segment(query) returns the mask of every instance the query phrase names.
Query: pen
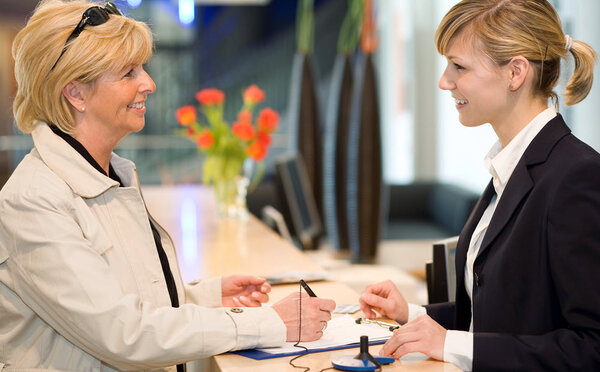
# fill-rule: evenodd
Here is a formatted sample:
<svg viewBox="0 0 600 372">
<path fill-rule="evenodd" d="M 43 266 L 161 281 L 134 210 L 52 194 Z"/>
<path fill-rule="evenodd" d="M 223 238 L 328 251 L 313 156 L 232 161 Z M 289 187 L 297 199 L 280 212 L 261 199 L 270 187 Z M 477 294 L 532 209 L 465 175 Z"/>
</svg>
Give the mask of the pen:
<svg viewBox="0 0 600 372">
<path fill-rule="evenodd" d="M 354 321 L 358 324 L 367 323 L 369 323 L 376 324 L 385 328 L 387 328 L 391 331 L 395 331 L 394 330 L 399 328 L 400 326 L 399 325 L 385 322 L 376 320 L 372 320 L 367 318 L 359 318 Z"/>
<path fill-rule="evenodd" d="M 308 285 L 303 279 L 300 279 L 300 283 L 305 290 L 309 295 L 311 297 L 317 297 L 316 295 Z"/>
</svg>

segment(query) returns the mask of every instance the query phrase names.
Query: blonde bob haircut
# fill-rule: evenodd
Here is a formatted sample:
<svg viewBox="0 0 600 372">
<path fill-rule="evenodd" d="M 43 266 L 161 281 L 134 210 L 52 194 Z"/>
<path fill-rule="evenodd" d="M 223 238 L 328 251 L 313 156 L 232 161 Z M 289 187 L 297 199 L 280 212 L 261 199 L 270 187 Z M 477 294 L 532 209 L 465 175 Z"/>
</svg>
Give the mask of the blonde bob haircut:
<svg viewBox="0 0 600 372">
<path fill-rule="evenodd" d="M 520 55 L 529 60 L 536 74 L 533 86 L 533 94 L 547 100 L 551 98 L 555 106 L 558 106 L 558 95 L 553 91 L 560 75 L 560 58 L 567 58 L 568 52 L 572 54 L 574 61 L 574 70 L 565 88 L 564 95 L 566 105 L 573 105 L 584 99 L 592 87 L 594 66 L 597 56 L 594 50 L 585 42 L 574 40 L 570 44 L 562 29 L 561 22 L 555 10 L 547 0 L 464 0 L 451 8 L 442 20 L 435 33 L 435 43 L 439 53 L 445 55 L 450 40 L 461 32 L 461 37 L 471 37 L 473 44 L 498 66 L 504 66 L 514 57 Z"/>
<path fill-rule="evenodd" d="M 85 10 L 93 6 L 104 6 L 101 4 L 85 1 L 43 0 L 38 5 L 24 28 L 16 35 L 12 48 L 12 55 L 15 61 L 15 76 L 18 87 L 13 106 L 13 113 L 18 126 L 24 133 L 30 133 L 38 120 L 54 124 L 66 133 L 73 134 L 75 127 L 73 109 L 62 93 L 63 88 L 73 80 L 86 84 L 92 84 L 102 75 L 107 72 L 119 72 L 130 66 L 147 63 L 152 54 L 152 34 L 147 24 L 122 16 L 110 14 L 110 19 L 103 24 L 95 26 L 86 25 L 79 36 L 70 41 L 67 50 L 52 70 L 62 51 L 67 39 L 82 17 Z"/>
</svg>

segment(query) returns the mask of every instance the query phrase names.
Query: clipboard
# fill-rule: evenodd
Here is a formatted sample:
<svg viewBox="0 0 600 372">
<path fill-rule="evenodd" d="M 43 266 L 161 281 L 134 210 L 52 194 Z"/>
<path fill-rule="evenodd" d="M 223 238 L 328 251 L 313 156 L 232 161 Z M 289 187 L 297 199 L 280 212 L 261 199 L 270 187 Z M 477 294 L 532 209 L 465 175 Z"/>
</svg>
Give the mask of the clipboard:
<svg viewBox="0 0 600 372">
<path fill-rule="evenodd" d="M 328 324 L 321 339 L 313 342 L 303 342 L 300 344 L 308 349 L 308 352 L 302 348 L 294 347 L 294 342 L 288 342 L 281 347 L 244 350 L 234 351 L 232 353 L 258 360 L 268 359 L 302 354 L 358 347 L 360 346 L 360 337 L 364 335 L 369 336 L 369 344 L 373 345 L 385 343 L 393 334 L 388 328 L 371 323 L 356 323 L 355 319 L 347 314 L 342 316 L 333 318 Z"/>
<path fill-rule="evenodd" d="M 284 353 L 278 354 L 269 353 L 258 349 L 242 350 L 232 352 L 230 353 L 236 354 L 257 360 L 269 359 L 297 355 L 307 353 L 313 353 L 345 349 L 359 347 L 361 342 L 356 342 L 356 343 L 341 345 L 333 347 L 323 348 L 308 349 L 308 351 L 300 348 L 299 347 L 297 352 Z M 374 341 L 369 341 L 369 345 L 376 345 L 385 343 L 388 340 L 378 340 Z"/>
</svg>

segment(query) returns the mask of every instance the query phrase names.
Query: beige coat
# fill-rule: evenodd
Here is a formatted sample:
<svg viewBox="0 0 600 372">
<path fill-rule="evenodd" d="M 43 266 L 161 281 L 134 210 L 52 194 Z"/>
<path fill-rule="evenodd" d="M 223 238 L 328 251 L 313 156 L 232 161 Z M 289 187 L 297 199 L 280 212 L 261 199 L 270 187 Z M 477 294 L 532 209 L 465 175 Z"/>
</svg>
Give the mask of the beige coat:
<svg viewBox="0 0 600 372">
<path fill-rule="evenodd" d="M 172 308 L 141 192 L 134 164 L 113 154 L 110 162 L 126 187 L 101 174 L 44 123 L 39 123 L 32 134 L 35 147 L 23 160 L 0 192 L 0 371 L 45 370 L 96 371 L 153 369 L 170 366 L 182 361 L 202 358 L 231 350 L 281 345 L 285 341 L 286 327 L 272 308 L 244 308 L 240 314 L 225 308 L 208 308 L 221 305 L 220 278 L 183 285 L 172 242 L 167 233 L 157 225 L 177 286 L 181 308 Z"/>
</svg>

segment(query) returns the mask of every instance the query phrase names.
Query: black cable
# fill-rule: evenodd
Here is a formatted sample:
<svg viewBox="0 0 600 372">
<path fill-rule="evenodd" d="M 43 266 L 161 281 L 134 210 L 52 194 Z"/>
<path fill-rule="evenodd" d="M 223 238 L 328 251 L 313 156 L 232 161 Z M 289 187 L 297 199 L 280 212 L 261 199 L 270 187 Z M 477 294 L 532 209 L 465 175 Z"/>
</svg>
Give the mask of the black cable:
<svg viewBox="0 0 600 372">
<path fill-rule="evenodd" d="M 308 350 L 305 346 L 299 345 L 299 344 L 301 340 L 301 330 L 302 300 L 302 288 L 300 284 L 299 285 L 299 318 L 298 335 L 298 339 L 296 343 L 292 346 L 297 347 L 303 349 L 305 352 L 298 355 L 293 358 L 289 361 L 289 364 L 294 368 L 304 368 L 303 372 L 307 372 L 310 371 L 310 367 L 302 366 L 298 366 L 293 364 L 293 361 L 308 354 Z"/>
<path fill-rule="evenodd" d="M 298 346 L 298 347 L 303 348 L 306 352 L 302 354 L 296 356 L 289 361 L 289 363 L 293 368 L 297 368 L 298 369 L 302 368 L 305 370 L 302 372 L 306 372 L 310 371 L 310 367 L 305 366 L 301 366 L 293 364 L 292 362 L 295 360 L 308 354 L 308 350 L 307 348 L 302 346 Z M 298 345 L 293 345 L 296 346 Z"/>
</svg>

